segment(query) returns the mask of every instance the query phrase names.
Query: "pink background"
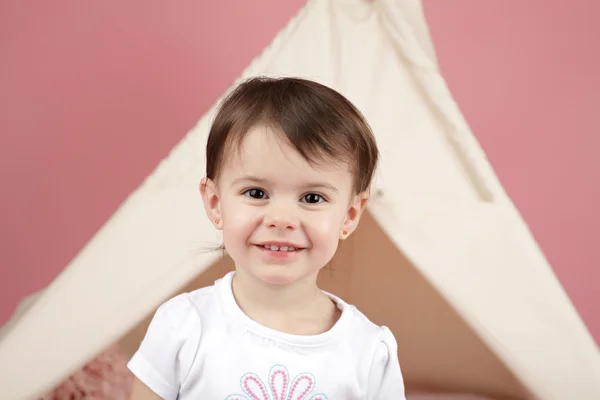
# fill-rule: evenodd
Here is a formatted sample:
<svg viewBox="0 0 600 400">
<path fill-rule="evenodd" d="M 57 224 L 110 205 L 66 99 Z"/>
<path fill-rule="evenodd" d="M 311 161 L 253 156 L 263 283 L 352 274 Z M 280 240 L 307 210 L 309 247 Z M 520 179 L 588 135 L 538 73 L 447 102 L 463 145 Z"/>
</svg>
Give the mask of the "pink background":
<svg viewBox="0 0 600 400">
<path fill-rule="evenodd" d="M 81 2 L 72 0 L 52 3 L 13 0 L 0 3 L 0 89 L 0 154 L 3 195 L 0 201 L 0 277 L 0 323 L 4 322 L 22 297 L 48 284 L 74 256 L 118 206 L 193 125 L 249 62 L 305 2 L 301 0 L 143 2 Z M 600 148 L 599 126 L 594 114 L 600 101 L 600 51 L 598 46 L 600 2 L 580 0 L 485 2 L 478 0 L 423 0 L 444 75 L 457 100 L 507 190 L 526 219 L 560 279 L 596 339 L 600 343 L 600 260 L 594 239 L 600 226 L 600 165 L 592 153 Z"/>
</svg>

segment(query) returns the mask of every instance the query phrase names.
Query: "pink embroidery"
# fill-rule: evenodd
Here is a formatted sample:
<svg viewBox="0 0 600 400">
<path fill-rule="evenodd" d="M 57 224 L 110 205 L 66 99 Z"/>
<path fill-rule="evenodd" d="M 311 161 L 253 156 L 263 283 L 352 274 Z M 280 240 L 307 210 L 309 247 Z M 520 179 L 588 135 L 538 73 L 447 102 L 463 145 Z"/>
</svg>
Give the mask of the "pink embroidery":
<svg viewBox="0 0 600 400">
<path fill-rule="evenodd" d="M 308 375 L 301 375 L 295 379 L 292 385 L 289 396 L 288 395 L 288 400 L 303 400 L 308 393 L 311 392 L 314 384 L 314 381 L 312 377 Z M 304 390 L 298 395 L 299 396 L 294 398 L 295 393 L 297 389 L 301 391 L 304 386 Z M 306 380 L 309 383 L 302 385 L 301 383 Z"/>
<path fill-rule="evenodd" d="M 299 375 L 294 378 L 290 385 L 290 378 L 287 368 L 282 365 L 276 365 L 271 368 L 265 385 L 261 379 L 254 373 L 248 373 L 243 376 L 241 380 L 241 386 L 246 395 L 238 394 L 229 395 L 225 400 L 308 400 L 315 386 L 315 379 L 313 375 L 309 373 L 304 373 Z M 328 398 L 322 393 L 312 394 L 311 400 L 327 400 Z"/>
<path fill-rule="evenodd" d="M 274 400 L 284 400 L 284 397 L 287 390 L 288 382 L 288 376 L 287 371 L 283 368 L 279 368 L 271 373 L 270 380 L 270 387 L 274 396 Z M 277 376 L 281 376 L 282 383 L 278 391 L 276 381 Z"/>
<path fill-rule="evenodd" d="M 253 400 L 269 400 L 269 398 L 266 389 L 260 379 L 254 375 L 248 375 L 243 379 L 242 384 L 243 389 L 250 395 Z M 255 385 L 256 383 L 257 388 L 260 393 L 261 397 L 252 389 L 256 389 L 250 387 L 252 381 Z"/>
</svg>

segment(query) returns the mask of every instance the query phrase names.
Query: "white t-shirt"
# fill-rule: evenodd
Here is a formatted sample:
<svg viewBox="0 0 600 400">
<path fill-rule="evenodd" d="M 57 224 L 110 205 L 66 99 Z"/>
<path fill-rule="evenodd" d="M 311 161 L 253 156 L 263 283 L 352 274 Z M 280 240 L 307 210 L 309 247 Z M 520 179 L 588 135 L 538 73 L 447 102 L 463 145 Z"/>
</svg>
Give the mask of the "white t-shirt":
<svg viewBox="0 0 600 400">
<path fill-rule="evenodd" d="M 176 296 L 159 307 L 138 350 L 128 364 L 130 370 L 155 393 L 167 400 L 326 400 L 405 400 L 404 385 L 397 356 L 397 343 L 389 328 L 376 326 L 354 307 L 327 293 L 341 311 L 341 317 L 330 330 L 322 334 L 307 336 L 287 334 L 262 326 L 245 315 L 235 301 L 231 286 L 234 271 L 216 281 L 214 285 Z"/>
</svg>

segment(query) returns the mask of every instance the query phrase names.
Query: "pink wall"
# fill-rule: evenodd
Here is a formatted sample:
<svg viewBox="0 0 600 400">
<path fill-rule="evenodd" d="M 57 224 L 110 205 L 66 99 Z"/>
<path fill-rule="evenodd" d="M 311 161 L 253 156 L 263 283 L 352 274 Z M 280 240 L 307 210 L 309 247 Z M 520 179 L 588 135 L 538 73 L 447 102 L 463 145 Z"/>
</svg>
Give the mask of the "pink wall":
<svg viewBox="0 0 600 400">
<path fill-rule="evenodd" d="M 6 320 L 21 297 L 48 284 L 159 161 L 284 24 L 305 1 L 255 1 L 171 2 L 147 1 L 142 8 L 132 2 L 37 2 L 21 1 L 0 4 L 0 42 L 3 58 L 0 64 L 0 159 L 3 163 L 0 173 L 5 195 L 0 200 L 2 252 L 0 262 L 0 323 Z M 509 6 L 474 0 L 424 1 L 443 70 L 455 95 L 499 175 L 531 227 L 571 297 L 597 339 L 600 341 L 600 315 L 592 308 L 600 301 L 600 257 L 594 252 L 593 227 L 600 227 L 600 215 L 593 206 L 600 203 L 600 193 L 593 190 L 600 174 L 591 149 L 600 147 L 592 105 L 600 103 L 600 79 L 591 72 L 598 69 L 599 52 L 593 38 L 600 34 L 596 23 L 600 9 L 597 3 L 582 1 L 515 2 Z"/>
<path fill-rule="evenodd" d="M 272 38 L 304 1 L 261 0 L 252 2 L 237 0 L 164 2 L 95 1 L 83 3 L 79 1 L 35 2 L 25 0 L 0 3 L 0 43 L 2 54 L 0 65 L 0 157 L 4 165 L 0 172 L 4 195 L 0 199 L 0 237 L 3 243 L 0 255 L 0 323 L 6 320 L 21 297 L 48 284 L 81 248 L 127 196 L 185 134 L 249 62 Z M 263 19 L 266 9 L 271 18 Z"/>
</svg>

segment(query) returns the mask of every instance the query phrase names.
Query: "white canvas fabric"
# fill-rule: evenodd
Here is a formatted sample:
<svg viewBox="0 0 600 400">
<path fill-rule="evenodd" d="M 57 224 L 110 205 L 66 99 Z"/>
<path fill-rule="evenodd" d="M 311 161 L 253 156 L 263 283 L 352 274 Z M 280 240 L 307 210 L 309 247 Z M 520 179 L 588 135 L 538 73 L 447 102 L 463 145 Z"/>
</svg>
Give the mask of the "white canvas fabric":
<svg viewBox="0 0 600 400">
<path fill-rule="evenodd" d="M 451 96 L 438 69 L 419 0 L 311 0 L 244 71 L 240 79 L 256 75 L 293 75 L 313 79 L 339 90 L 362 110 L 373 127 L 382 155 L 368 212 L 378 227 L 456 313 L 533 398 L 552 400 L 600 398 L 600 352 L 494 173 Z M 172 294 L 217 261 L 221 254 L 197 251 L 220 240 L 204 214 L 197 189 L 204 167 L 202 152 L 214 111 L 214 107 L 113 215 L 57 279 L 6 326 L 0 339 L 0 399 L 32 399 L 51 388 L 105 347 L 119 339 Z M 384 315 L 394 316 L 395 304 L 383 301 L 377 305 Z M 373 277 L 369 289 L 375 291 L 389 279 L 384 274 Z M 356 254 L 360 254 L 361 242 L 355 242 Z M 444 326 L 439 327 L 440 339 L 444 339 Z M 349 286 L 362 290 L 359 282 Z"/>
</svg>

